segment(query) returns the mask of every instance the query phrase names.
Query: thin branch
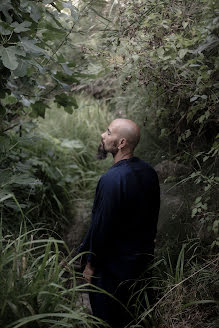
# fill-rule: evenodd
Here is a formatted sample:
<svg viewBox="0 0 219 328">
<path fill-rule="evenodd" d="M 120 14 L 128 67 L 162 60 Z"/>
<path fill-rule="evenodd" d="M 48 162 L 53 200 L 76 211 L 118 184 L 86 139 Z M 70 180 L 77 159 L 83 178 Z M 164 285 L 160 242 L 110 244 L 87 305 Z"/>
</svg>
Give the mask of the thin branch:
<svg viewBox="0 0 219 328">
<path fill-rule="evenodd" d="M 75 21 L 71 28 L 69 32 L 66 35 L 64 39 L 53 52 L 51 56 L 48 60 L 46 64 L 47 66 L 48 64 L 51 60 L 52 58 L 58 51 L 63 45 L 66 41 L 68 37 L 72 32 L 76 24 L 76 23 Z M 79 16 L 78 15 L 78 20 L 80 15 L 81 15 L 88 5 L 90 5 L 93 1 L 94 0 L 91 0 L 87 6 L 86 4 L 84 7 L 81 11 Z M 44 61 L 43 59 L 42 63 L 42 65 Z"/>
<path fill-rule="evenodd" d="M 15 127 L 20 125 L 20 123 L 17 123 L 9 127 L 2 131 L 3 133 L 14 128 Z"/>
<path fill-rule="evenodd" d="M 55 8 L 58 12 L 60 12 L 62 11 L 58 8 L 54 2 L 53 2 L 49 4 L 51 5 L 51 6 Z"/>
</svg>

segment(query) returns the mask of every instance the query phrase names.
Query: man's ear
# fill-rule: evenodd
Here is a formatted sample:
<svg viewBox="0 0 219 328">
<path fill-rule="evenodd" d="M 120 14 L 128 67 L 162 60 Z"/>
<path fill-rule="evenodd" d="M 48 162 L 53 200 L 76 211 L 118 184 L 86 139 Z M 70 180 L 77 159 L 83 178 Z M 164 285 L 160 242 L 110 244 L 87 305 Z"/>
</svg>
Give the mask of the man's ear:
<svg viewBox="0 0 219 328">
<path fill-rule="evenodd" d="M 122 149 L 126 144 L 127 142 L 125 138 L 121 138 L 119 141 L 118 149 Z"/>
</svg>

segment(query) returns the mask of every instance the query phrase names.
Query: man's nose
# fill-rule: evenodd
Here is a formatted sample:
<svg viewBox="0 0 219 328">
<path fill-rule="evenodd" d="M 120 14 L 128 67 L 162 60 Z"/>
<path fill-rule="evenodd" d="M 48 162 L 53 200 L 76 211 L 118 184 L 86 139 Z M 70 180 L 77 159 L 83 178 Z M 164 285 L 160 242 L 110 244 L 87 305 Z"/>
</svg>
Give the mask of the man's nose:
<svg viewBox="0 0 219 328">
<path fill-rule="evenodd" d="M 101 138 L 103 139 L 105 134 L 105 132 L 101 134 Z"/>
</svg>

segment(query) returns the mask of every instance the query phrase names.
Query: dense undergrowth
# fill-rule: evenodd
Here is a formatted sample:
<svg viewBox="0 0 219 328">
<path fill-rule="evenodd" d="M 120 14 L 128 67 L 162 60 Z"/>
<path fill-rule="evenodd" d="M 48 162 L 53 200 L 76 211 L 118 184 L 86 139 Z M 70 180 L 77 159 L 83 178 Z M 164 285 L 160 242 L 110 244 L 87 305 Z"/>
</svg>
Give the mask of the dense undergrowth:
<svg viewBox="0 0 219 328">
<path fill-rule="evenodd" d="M 86 100 L 85 96 L 78 98 L 79 108 L 75 110 L 74 115 L 70 115 L 62 110 L 55 108 L 55 104 L 44 120 L 32 122 L 25 122 L 22 127 L 24 136 L 19 136 L 19 129 L 7 136 L 7 144 L 2 143 L 2 160 L 1 181 L 2 193 L 1 202 L 3 229 L 4 233 L 18 231 L 22 220 L 28 227 L 42 225 L 48 229 L 54 230 L 62 235 L 64 227 L 69 224 L 68 220 L 74 210 L 73 202 L 81 199 L 90 200 L 93 196 L 98 178 L 110 162 L 101 163 L 96 160 L 96 154 L 101 135 L 112 116 L 107 112 L 105 107 L 91 100 Z"/>
<path fill-rule="evenodd" d="M 115 109 L 126 109 L 125 115 L 141 116 L 152 136 L 159 136 L 159 144 L 163 151 L 164 158 L 185 164 L 190 167 L 192 172 L 190 176 L 182 182 L 191 183 L 197 191 L 192 208 L 192 219 L 198 221 L 203 228 L 203 232 L 211 229 L 213 245 L 218 245 L 218 204 L 213 195 L 217 195 L 218 179 L 218 131 L 217 127 L 218 119 L 217 113 L 218 105 L 218 65 L 219 51 L 218 17 L 219 9 L 218 4 L 215 0 L 203 1 L 170 1 L 166 0 L 152 1 L 142 1 L 137 2 L 129 1 L 125 6 L 121 6 L 118 18 L 118 35 L 108 33 L 108 42 L 111 46 L 110 52 L 105 47 L 105 54 L 113 63 L 112 68 L 120 86 L 116 91 L 111 103 Z"/>
<path fill-rule="evenodd" d="M 218 133 L 217 129 L 218 87 L 218 4 L 215 0 L 176 1 L 168 0 L 112 1 L 80 1 L 77 8 L 71 1 L 31 1 L 7 0 L 0 3 L 0 89 L 0 251 L 0 323 L 1 327 L 92 327 L 99 324 L 78 301 L 80 293 L 87 289 L 87 285 L 78 285 L 78 275 L 75 271 L 74 249 L 69 250 L 62 238 L 76 216 L 79 204 L 83 212 L 89 214 L 98 177 L 112 164 L 111 158 L 104 162 L 98 162 L 95 157 L 100 135 L 114 117 L 129 117 L 140 124 L 142 132 L 141 144 L 135 154 L 155 165 L 165 159 L 189 166 L 189 175 L 179 178 L 169 177 L 179 188 L 187 185 L 188 195 L 186 217 L 183 221 L 190 232 L 186 238 L 179 240 L 175 237 L 161 245 L 157 242 L 153 284 L 155 302 L 147 309 L 140 309 L 136 306 L 137 314 L 129 327 L 180 328 L 216 327 L 218 314 L 217 276 L 218 272 L 218 202 L 217 198 L 218 178 Z M 83 93 L 76 97 L 72 90 L 84 89 L 103 100 L 97 101 Z M 102 95 L 98 86 L 100 76 L 103 90 Z M 148 284 L 146 280 L 141 293 Z"/>
<path fill-rule="evenodd" d="M 81 292 L 87 289 L 87 284 L 82 284 L 79 286 L 76 282 L 76 275 L 74 265 L 78 257 L 73 257 L 67 246 L 60 239 L 48 238 L 45 235 L 45 229 L 35 229 L 24 233 L 20 232 L 19 236 L 15 238 L 12 234 L 1 237 L 0 274 L 1 291 L 0 300 L 0 324 L 2 328 L 35 327 L 67 327 L 90 327 L 97 324 L 98 320 L 87 313 L 78 301 Z"/>
<path fill-rule="evenodd" d="M 87 328 L 99 321 L 91 317 L 78 301 L 81 291 L 88 289 L 76 281 L 80 278 L 80 274 L 75 272 L 75 249 L 69 250 L 63 240 L 65 230 L 74 222 L 75 206 L 79 201 L 84 204 L 84 211 L 90 211 L 90 205 L 96 186 L 97 180 L 106 167 L 110 165 L 111 159 L 101 163 L 96 160 L 96 155 L 101 133 L 112 118 L 105 106 L 85 97 L 78 97 L 79 108 L 71 115 L 51 104 L 52 108 L 44 120 L 25 123 L 23 129 L 24 137 L 20 137 L 15 131 L 8 136 L 8 148 L 13 148 L 13 152 L 4 153 L 5 159 L 5 167 L 2 171 L 2 189 L 5 194 L 1 198 L 1 260 L 0 280 L 2 285 L 0 300 L 0 319 L 1 327 L 37 327 L 43 323 L 45 327 L 68 326 L 75 327 L 79 325 Z M 20 144 L 23 138 L 29 140 L 26 144 Z M 29 127 L 29 131 L 25 131 L 25 126 Z M 13 155 L 13 167 L 10 161 Z M 10 176 L 10 180 L 6 180 L 6 175 Z"/>
<path fill-rule="evenodd" d="M 190 327 L 214 327 L 217 325 L 218 311 L 218 294 L 216 289 L 217 283 L 218 265 L 219 257 L 214 255 L 207 260 L 200 257 L 202 251 L 200 248 L 199 241 L 189 240 L 183 243 L 180 251 L 175 262 L 167 249 L 163 249 L 159 256 L 157 253 L 157 260 L 152 267 L 153 271 L 153 278 L 152 283 L 147 280 L 143 282 L 143 286 L 138 295 L 144 294 L 146 290 L 151 294 L 152 289 L 154 301 L 150 306 L 147 302 L 147 294 L 145 294 L 146 299 L 147 309 L 142 309 L 140 304 L 136 303 L 136 308 L 134 310 L 138 314 L 130 325 L 130 327 L 142 327 L 153 328 L 157 327 L 162 328 L 175 327 L 179 328 Z"/>
<path fill-rule="evenodd" d="M 71 222 L 64 222 L 59 218 L 63 215 L 70 220 L 74 220 L 75 206 L 79 202 L 84 203 L 84 211 L 90 211 L 92 201 L 98 177 L 113 163 L 110 158 L 105 162 L 98 162 L 95 157 L 100 135 L 108 123 L 113 118 L 103 105 L 83 96 L 77 98 L 79 107 L 72 116 L 61 111 L 55 107 L 50 111 L 44 120 L 38 120 L 38 125 L 32 132 L 34 137 L 37 141 L 34 148 L 27 147 L 26 151 L 32 161 L 46 162 L 43 167 L 47 167 L 53 180 L 45 179 L 47 171 L 42 171 L 44 175 L 37 170 L 37 188 L 43 185 L 39 199 L 45 199 L 47 206 L 42 202 L 33 201 L 39 212 L 41 205 L 45 215 L 40 217 L 34 212 L 24 206 L 20 207 L 19 198 L 24 190 L 22 185 L 17 184 L 17 189 L 12 189 L 14 193 L 14 204 L 19 208 L 14 211 L 8 211 L 6 202 L 2 208 L 1 267 L 1 282 L 4 287 L 1 292 L 0 302 L 1 306 L 1 322 L 3 326 L 16 327 L 38 327 L 42 324 L 46 327 L 78 326 L 91 327 L 96 321 L 78 301 L 81 294 L 87 287 L 78 283 L 81 275 L 75 272 L 75 264 L 79 263 L 74 257 L 74 250 L 69 250 L 62 240 L 64 230 L 60 229 L 60 222 L 62 227 Z M 137 313 L 130 327 L 172 327 L 214 327 L 218 313 L 216 288 L 218 259 L 213 249 L 209 257 L 209 251 L 202 246 L 199 239 L 185 241 L 180 251 L 181 242 L 175 247 L 174 254 L 170 247 L 169 254 L 166 247 L 172 244 L 170 240 L 165 244 L 165 248 L 157 248 L 152 287 L 154 291 L 155 299 L 153 306 L 141 312 L 136 303 Z M 15 216 L 19 224 L 23 221 L 23 228 L 17 236 L 15 226 L 6 225 L 4 213 L 7 213 L 9 223 Z M 55 191 L 57 191 L 55 204 L 60 203 L 53 217 L 51 210 Z M 30 225 L 37 226 L 40 221 L 41 229 L 33 229 Z M 36 179 L 35 172 L 31 166 L 32 179 Z M 60 199 L 61 193 L 68 196 L 64 199 Z M 44 197 L 46 181 L 48 193 Z M 57 184 L 60 189 L 49 189 Z M 148 284 L 146 280 L 141 294 Z M 30 188 L 31 184 L 27 183 L 26 188 Z M 26 158 L 22 157 L 24 166 Z M 33 200 L 35 195 L 33 189 L 32 193 Z M 45 180 L 39 180 L 42 175 Z M 52 157 L 48 163 L 48 156 Z M 14 188 L 12 182 L 9 187 Z M 20 166 L 23 162 L 19 159 Z M 13 234 L 9 233 L 12 229 Z"/>
</svg>

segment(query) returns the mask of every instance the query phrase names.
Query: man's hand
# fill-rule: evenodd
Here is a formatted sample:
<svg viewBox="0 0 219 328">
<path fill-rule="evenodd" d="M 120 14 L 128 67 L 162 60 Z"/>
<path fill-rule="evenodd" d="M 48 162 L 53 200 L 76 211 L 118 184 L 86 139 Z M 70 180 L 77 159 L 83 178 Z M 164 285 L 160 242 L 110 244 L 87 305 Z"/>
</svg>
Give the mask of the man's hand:
<svg viewBox="0 0 219 328">
<path fill-rule="evenodd" d="M 89 262 L 88 262 L 85 267 L 84 271 L 83 272 L 83 276 L 89 284 L 90 282 L 91 284 L 91 279 L 94 273 L 94 269 L 90 264 Z"/>
</svg>

